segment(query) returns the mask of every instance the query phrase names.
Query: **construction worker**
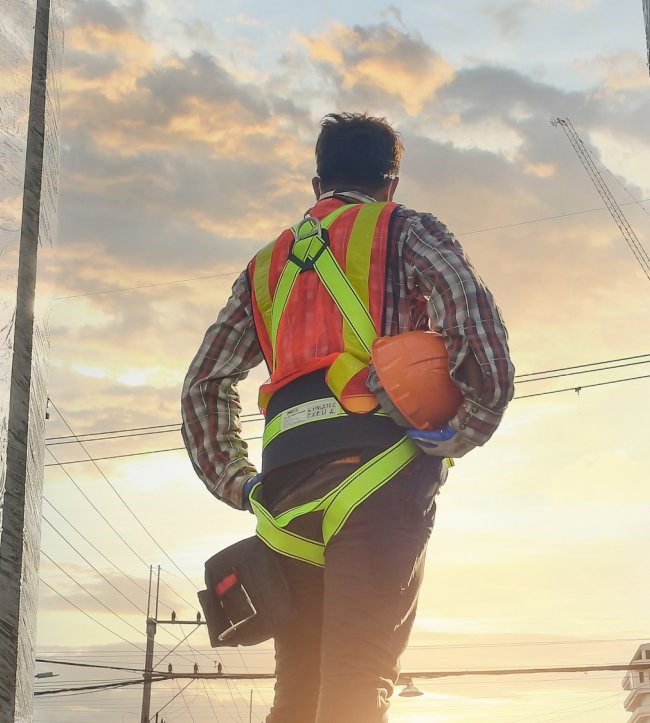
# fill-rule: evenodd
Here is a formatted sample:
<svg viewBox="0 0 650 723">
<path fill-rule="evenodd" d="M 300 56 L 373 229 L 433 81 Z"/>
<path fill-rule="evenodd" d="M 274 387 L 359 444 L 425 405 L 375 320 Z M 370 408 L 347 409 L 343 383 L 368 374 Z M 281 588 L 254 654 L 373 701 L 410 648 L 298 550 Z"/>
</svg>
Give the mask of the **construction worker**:
<svg viewBox="0 0 650 723">
<path fill-rule="evenodd" d="M 473 270 L 458 242 L 437 218 L 393 203 L 403 146 L 397 134 L 385 119 L 346 113 L 325 116 L 316 145 L 317 176 L 311 179 L 316 201 L 301 221 L 261 250 L 234 283 L 231 297 L 209 329 L 187 375 L 182 400 L 184 440 L 197 473 L 214 495 L 233 507 L 257 512 L 259 537 L 277 552 L 295 607 L 292 621 L 275 635 L 276 675 L 275 700 L 266 723 L 383 723 L 414 619 L 426 545 L 434 522 L 435 497 L 448 472 L 442 459 L 462 456 L 492 436 L 512 395 L 514 370 L 509 357 L 506 330 L 492 296 Z M 441 333 L 453 384 L 460 394 L 447 423 L 431 428 L 408 429 L 372 367 L 371 337 L 392 337 L 421 329 Z M 266 418 L 261 474 L 250 463 L 241 433 L 238 382 L 265 360 L 271 377 L 259 392 Z M 412 405 L 436 395 L 433 380 L 407 392 Z"/>
</svg>

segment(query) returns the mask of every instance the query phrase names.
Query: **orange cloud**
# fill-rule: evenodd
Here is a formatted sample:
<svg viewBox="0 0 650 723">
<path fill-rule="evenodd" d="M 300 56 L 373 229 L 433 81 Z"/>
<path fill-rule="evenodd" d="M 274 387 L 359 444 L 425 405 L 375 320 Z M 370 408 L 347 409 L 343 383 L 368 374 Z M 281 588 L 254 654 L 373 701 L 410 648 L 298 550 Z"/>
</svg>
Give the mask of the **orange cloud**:
<svg viewBox="0 0 650 723">
<path fill-rule="evenodd" d="M 411 37 L 387 24 L 362 28 L 357 26 L 351 27 L 336 23 L 329 29 L 313 36 L 297 35 L 298 39 L 306 46 L 312 60 L 334 66 L 341 75 L 345 87 L 368 86 L 399 97 L 408 113 L 413 116 L 421 109 L 424 102 L 431 99 L 440 88 L 454 80 L 454 71 L 452 66 L 419 39 Z"/>
<path fill-rule="evenodd" d="M 547 178 L 555 175 L 557 169 L 556 168 L 555 164 L 549 163 L 529 163 L 524 166 L 524 173 L 542 178 Z"/>
<path fill-rule="evenodd" d="M 106 72 L 95 75 L 84 74 L 83 69 L 68 65 L 62 75 L 62 97 L 65 104 L 67 94 L 82 92 L 86 90 L 100 90 L 107 99 L 116 100 L 125 94 L 135 90 L 138 78 L 151 68 L 161 53 L 160 49 L 131 30 L 113 30 L 87 22 L 83 25 L 70 27 L 66 35 L 66 53 L 74 58 L 74 51 L 88 54 L 96 58 L 103 58 L 106 62 Z"/>
</svg>

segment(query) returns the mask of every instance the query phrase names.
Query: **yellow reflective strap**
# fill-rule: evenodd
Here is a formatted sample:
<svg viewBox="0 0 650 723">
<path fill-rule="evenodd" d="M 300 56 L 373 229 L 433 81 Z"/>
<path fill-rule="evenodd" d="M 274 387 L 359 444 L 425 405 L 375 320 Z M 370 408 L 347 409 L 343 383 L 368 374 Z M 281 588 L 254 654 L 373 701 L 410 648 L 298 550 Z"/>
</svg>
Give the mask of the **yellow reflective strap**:
<svg viewBox="0 0 650 723">
<path fill-rule="evenodd" d="M 326 249 L 315 263 L 315 268 L 321 280 L 337 305 L 344 319 L 344 327 L 348 326 L 352 333 L 358 340 L 357 346 L 361 349 L 366 361 L 369 359 L 372 342 L 377 335 L 374 323 L 367 308 L 363 304 L 330 250 Z"/>
<path fill-rule="evenodd" d="M 330 366 L 327 375 L 327 382 L 330 389 L 338 399 L 341 399 L 343 391 L 348 382 L 358 373 L 367 368 L 367 362 L 361 360 L 347 352 L 341 352 Z"/>
<path fill-rule="evenodd" d="M 272 303 L 271 312 L 271 326 L 270 335 L 273 354 L 273 370 L 276 366 L 277 340 L 278 329 L 292 289 L 295 283 L 297 277 L 300 272 L 300 268 L 295 263 L 287 262 L 283 269 L 276 288 Z"/>
<path fill-rule="evenodd" d="M 369 309 L 369 282 L 371 258 L 376 227 L 381 213 L 385 207 L 387 203 L 369 203 L 363 205 L 356 217 L 347 248 L 345 269 L 345 275 L 367 314 L 367 318 L 371 320 Z M 359 358 L 369 360 L 370 352 L 368 345 L 368 332 L 359 327 L 362 316 L 353 322 L 346 320 L 343 325 L 343 337 L 346 350 Z M 373 338 L 378 334 L 373 325 Z"/>
<path fill-rule="evenodd" d="M 324 566 L 324 545 L 282 528 L 277 525 L 273 517 L 257 499 L 259 484 L 251 490 L 249 499 L 257 520 L 256 533 L 265 544 L 279 553 L 318 566 Z"/>
<path fill-rule="evenodd" d="M 321 228 L 328 229 L 331 224 L 343 213 L 348 210 L 354 207 L 357 204 L 347 204 L 336 209 L 322 219 L 321 224 Z"/>
<path fill-rule="evenodd" d="M 271 319 L 272 301 L 269 289 L 269 273 L 274 242 L 268 244 L 256 255 L 255 262 L 253 283 L 257 304 L 262 316 L 267 332 L 270 337 L 271 331 Z"/>
<path fill-rule="evenodd" d="M 305 402 L 282 411 L 266 423 L 263 435 L 263 448 L 283 432 L 310 423 L 346 416 L 346 412 L 336 399 L 326 397 Z"/>
<path fill-rule="evenodd" d="M 410 438 L 404 437 L 382 453 L 378 454 L 346 479 L 335 491 L 328 503 L 323 520 L 323 539 L 325 546 L 341 528 L 352 512 L 368 497 L 387 482 L 406 466 L 419 452 L 417 445 Z"/>
<path fill-rule="evenodd" d="M 272 316 L 273 300 L 270 294 L 269 286 L 270 268 L 273 250 L 276 242 L 275 241 L 266 245 L 256 256 L 253 283 L 257 304 L 262 316 L 269 337 L 272 337 Z M 321 228 L 328 228 L 341 214 L 356 204 L 347 204 L 336 209 L 325 217 L 321 223 Z M 275 346 L 273 338 L 272 345 Z"/>
<path fill-rule="evenodd" d="M 279 326 L 290 295 L 300 270 L 296 264 L 287 259 L 277 285 L 274 296 L 267 306 L 270 325 L 264 315 L 271 340 L 273 352 L 273 369 L 276 365 L 276 343 Z M 301 239 L 294 243 L 292 253 L 303 262 L 313 253 L 317 252 L 322 242 L 318 235 Z M 327 228 L 343 213 L 355 204 L 347 204 L 336 209 L 325 217 L 321 222 L 321 228 Z M 265 273 L 266 277 L 265 287 L 268 295 L 268 283 L 269 265 L 267 264 Z M 291 227 L 295 237 L 298 228 L 301 224 Z M 311 228 L 315 228 L 315 224 L 311 224 Z"/>
<path fill-rule="evenodd" d="M 351 233 L 346 256 L 346 275 L 359 297 L 367 308 L 369 305 L 369 286 L 368 281 L 374 236 L 379 217 L 387 204 L 383 203 L 368 203 L 363 205 L 357 216 Z"/>
<path fill-rule="evenodd" d="M 257 534 L 268 546 L 280 553 L 319 566 L 323 566 L 325 547 L 334 535 L 338 533 L 354 509 L 397 474 L 419 453 L 417 445 L 405 437 L 386 450 L 380 453 L 359 468 L 323 497 L 297 506 L 286 511 L 274 518 L 257 499 L 259 484 L 254 487 L 250 495 L 251 504 L 258 520 Z M 297 517 L 320 510 L 324 511 L 322 525 L 323 543 L 310 540 L 286 529 L 287 525 Z"/>
<path fill-rule="evenodd" d="M 283 269 L 273 297 L 271 316 L 271 339 L 273 350 L 273 369 L 276 365 L 276 344 L 278 329 L 295 282 L 301 270 L 299 266 L 288 260 Z M 293 254 L 303 262 L 309 256 L 313 248 L 319 245 L 319 237 L 313 236 L 304 239 L 294 244 Z"/>
</svg>

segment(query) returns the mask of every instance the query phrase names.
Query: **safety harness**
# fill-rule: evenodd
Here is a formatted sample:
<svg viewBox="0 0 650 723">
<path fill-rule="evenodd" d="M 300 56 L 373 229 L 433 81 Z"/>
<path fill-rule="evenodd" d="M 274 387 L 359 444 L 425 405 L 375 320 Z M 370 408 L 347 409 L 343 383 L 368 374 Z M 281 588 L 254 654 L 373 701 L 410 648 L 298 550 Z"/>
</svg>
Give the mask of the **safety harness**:
<svg viewBox="0 0 650 723">
<path fill-rule="evenodd" d="M 323 566 L 326 546 L 360 504 L 402 470 L 419 453 L 416 444 L 406 436 L 365 463 L 324 496 L 273 516 L 260 501 L 260 483 L 251 490 L 250 501 L 257 518 L 256 535 L 269 547 L 284 555 L 318 566 Z M 331 387 L 337 397 L 347 380 L 368 366 L 373 341 L 378 334 L 369 311 L 367 299 L 361 299 L 355 288 L 340 266 L 330 248 L 327 228 L 343 213 L 354 205 L 343 205 L 321 220 L 308 216 L 292 228 L 294 239 L 272 299 L 268 293 L 264 301 L 271 313 L 271 338 L 275 363 L 277 333 L 282 316 L 299 273 L 314 270 L 343 315 L 346 352 L 337 357 L 330 370 Z M 327 398 L 304 403 L 285 410 L 266 424 L 263 441 L 264 447 L 285 431 L 298 426 L 346 415 L 345 411 L 336 399 Z M 379 215 L 385 203 L 364 204 L 356 219 L 350 237 L 372 239 Z M 322 542 L 306 538 L 287 529 L 288 525 L 298 517 L 316 511 L 322 512 Z M 359 244 L 369 255 L 371 243 Z"/>
</svg>

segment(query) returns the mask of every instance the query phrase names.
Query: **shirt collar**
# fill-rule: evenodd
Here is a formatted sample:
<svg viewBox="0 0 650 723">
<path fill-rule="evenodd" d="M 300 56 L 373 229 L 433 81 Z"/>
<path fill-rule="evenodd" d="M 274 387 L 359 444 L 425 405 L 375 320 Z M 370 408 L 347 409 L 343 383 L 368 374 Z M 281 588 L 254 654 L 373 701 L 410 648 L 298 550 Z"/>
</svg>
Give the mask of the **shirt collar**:
<svg viewBox="0 0 650 723">
<path fill-rule="evenodd" d="M 359 191 L 351 190 L 340 190 L 334 189 L 320 195 L 318 201 L 336 196 L 339 197 L 343 196 L 359 203 L 371 203 L 376 202 L 376 199 Z"/>
</svg>

